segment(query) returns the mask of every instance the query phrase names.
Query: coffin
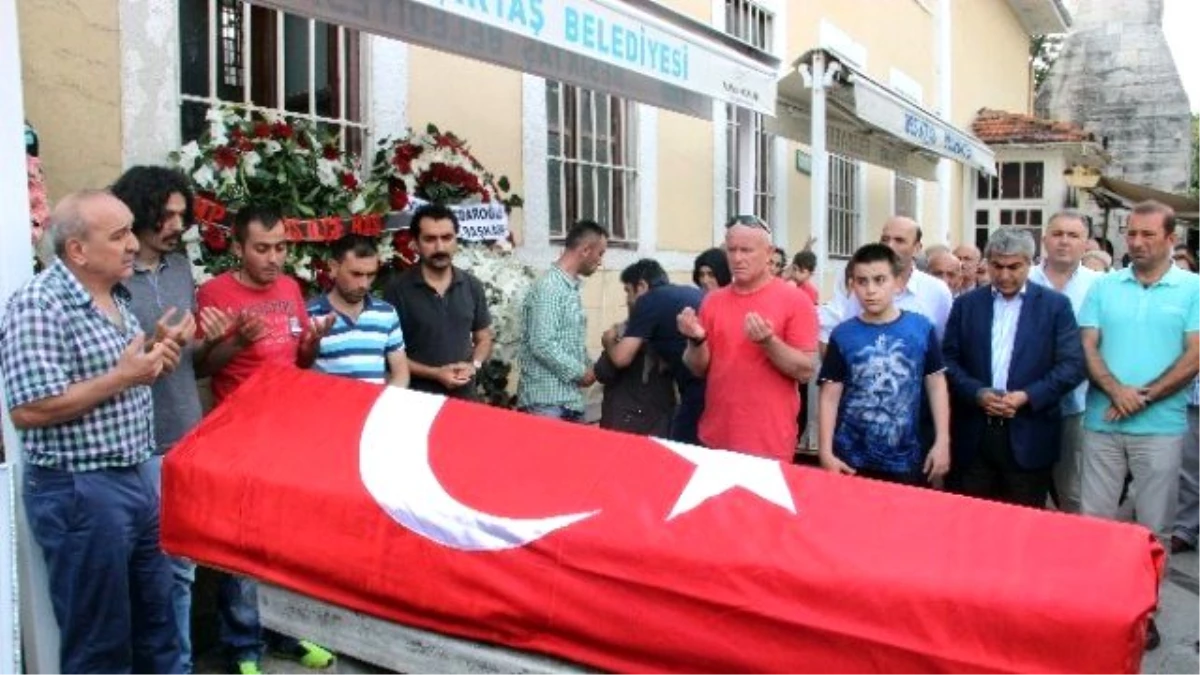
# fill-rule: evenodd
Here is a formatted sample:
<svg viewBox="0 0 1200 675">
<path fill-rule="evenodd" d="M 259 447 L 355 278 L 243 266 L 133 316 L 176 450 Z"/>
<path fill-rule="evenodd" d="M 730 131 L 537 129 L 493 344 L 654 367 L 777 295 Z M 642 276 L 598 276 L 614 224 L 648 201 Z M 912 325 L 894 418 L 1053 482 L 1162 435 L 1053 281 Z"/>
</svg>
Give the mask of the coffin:
<svg viewBox="0 0 1200 675">
<path fill-rule="evenodd" d="M 164 465 L 162 539 L 167 551 L 399 624 L 549 655 L 612 672 L 1135 672 L 1139 666 L 1147 619 L 1155 605 L 1164 555 L 1148 531 L 1136 526 L 1004 505 L 622 434 L 288 368 L 271 367 L 253 377 L 170 452 Z"/>
</svg>

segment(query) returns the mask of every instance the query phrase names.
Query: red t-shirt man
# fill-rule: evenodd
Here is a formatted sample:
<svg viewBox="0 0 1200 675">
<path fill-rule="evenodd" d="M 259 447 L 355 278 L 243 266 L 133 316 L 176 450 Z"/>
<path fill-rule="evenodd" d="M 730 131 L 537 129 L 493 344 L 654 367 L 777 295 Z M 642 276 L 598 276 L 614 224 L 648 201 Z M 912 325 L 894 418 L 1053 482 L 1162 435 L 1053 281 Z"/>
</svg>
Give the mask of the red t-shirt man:
<svg viewBox="0 0 1200 675">
<path fill-rule="evenodd" d="M 222 368 L 212 376 L 212 389 L 215 401 L 220 403 L 261 366 L 267 363 L 296 364 L 301 337 L 309 323 L 305 302 L 298 282 L 288 276 L 280 275 L 268 286 L 261 288 L 248 286 L 237 280 L 235 272 L 226 272 L 206 282 L 197 292 L 197 309 L 202 312 L 205 307 L 214 307 L 233 317 L 243 314 L 256 315 L 263 320 L 265 331 L 261 338 L 243 348 Z"/>
<path fill-rule="evenodd" d="M 750 340 L 745 328 L 747 314 L 756 313 L 771 324 L 776 338 L 798 351 L 813 352 L 817 350 L 819 327 L 814 303 L 804 291 L 780 279 L 774 279 L 752 292 L 740 292 L 732 285 L 712 291 L 706 296 L 699 312 L 699 320 L 705 331 L 710 357 L 706 378 L 706 405 L 699 424 L 699 437 L 706 447 L 733 450 L 790 462 L 795 452 L 800 404 L 796 380 L 780 371 L 770 360 L 765 347 Z"/>
</svg>

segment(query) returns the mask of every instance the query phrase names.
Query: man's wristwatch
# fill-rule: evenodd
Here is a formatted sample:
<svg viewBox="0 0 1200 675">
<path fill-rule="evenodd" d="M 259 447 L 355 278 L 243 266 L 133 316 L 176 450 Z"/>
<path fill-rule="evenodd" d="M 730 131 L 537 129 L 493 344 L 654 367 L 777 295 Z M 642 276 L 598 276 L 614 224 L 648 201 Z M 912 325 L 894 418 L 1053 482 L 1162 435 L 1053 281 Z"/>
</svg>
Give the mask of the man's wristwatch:
<svg viewBox="0 0 1200 675">
<path fill-rule="evenodd" d="M 698 339 L 689 337 L 688 340 L 690 344 L 694 347 L 698 347 L 705 343 L 707 339 L 707 334 L 703 337 Z"/>
</svg>

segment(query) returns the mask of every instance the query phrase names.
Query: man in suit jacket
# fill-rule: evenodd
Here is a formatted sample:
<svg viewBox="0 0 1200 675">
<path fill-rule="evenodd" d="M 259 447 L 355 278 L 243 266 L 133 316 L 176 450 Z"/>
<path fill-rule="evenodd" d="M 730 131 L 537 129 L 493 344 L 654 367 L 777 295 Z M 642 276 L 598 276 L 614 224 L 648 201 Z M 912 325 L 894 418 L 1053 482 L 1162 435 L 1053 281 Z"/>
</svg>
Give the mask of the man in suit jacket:
<svg viewBox="0 0 1200 675">
<path fill-rule="evenodd" d="M 1058 460 L 1061 419 L 1059 404 L 1086 376 L 1086 365 L 1078 326 L 1068 297 L 1027 281 L 1036 247 L 1029 232 L 1004 227 L 993 234 L 984 250 L 992 284 L 972 290 L 955 301 L 948 321 L 943 348 L 952 395 L 952 466 L 956 467 L 954 486 L 965 494 L 1039 508 L 1045 505 L 1053 465 Z"/>
</svg>

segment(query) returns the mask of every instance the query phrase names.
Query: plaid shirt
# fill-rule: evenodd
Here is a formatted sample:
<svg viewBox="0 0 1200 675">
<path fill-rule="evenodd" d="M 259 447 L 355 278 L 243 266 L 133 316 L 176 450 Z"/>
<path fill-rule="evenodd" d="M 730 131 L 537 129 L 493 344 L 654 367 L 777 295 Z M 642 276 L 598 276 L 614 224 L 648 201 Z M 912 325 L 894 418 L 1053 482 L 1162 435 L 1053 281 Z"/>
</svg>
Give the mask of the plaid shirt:
<svg viewBox="0 0 1200 675">
<path fill-rule="evenodd" d="M 0 326 L 0 366 L 9 408 L 64 394 L 69 385 L 96 378 L 111 370 L 141 326 L 128 306 L 129 294 L 120 284 L 112 290 L 124 324 L 124 331 L 107 318 L 94 302 L 87 291 L 61 261 L 57 261 L 11 296 Z M 33 465 L 71 471 L 87 471 L 135 465 L 149 458 L 154 446 L 151 388 L 138 385 L 115 394 L 77 419 L 55 425 L 19 430 L 27 461 Z"/>
<path fill-rule="evenodd" d="M 519 355 L 520 375 L 518 386 L 518 406 L 522 408 L 533 406 L 561 406 L 580 412 L 584 411 L 584 395 L 577 383 L 585 374 L 590 363 L 585 344 L 586 319 L 579 291 L 580 281 L 571 277 L 555 265 L 534 283 L 525 300 L 523 311 L 524 337 Z"/>
</svg>

